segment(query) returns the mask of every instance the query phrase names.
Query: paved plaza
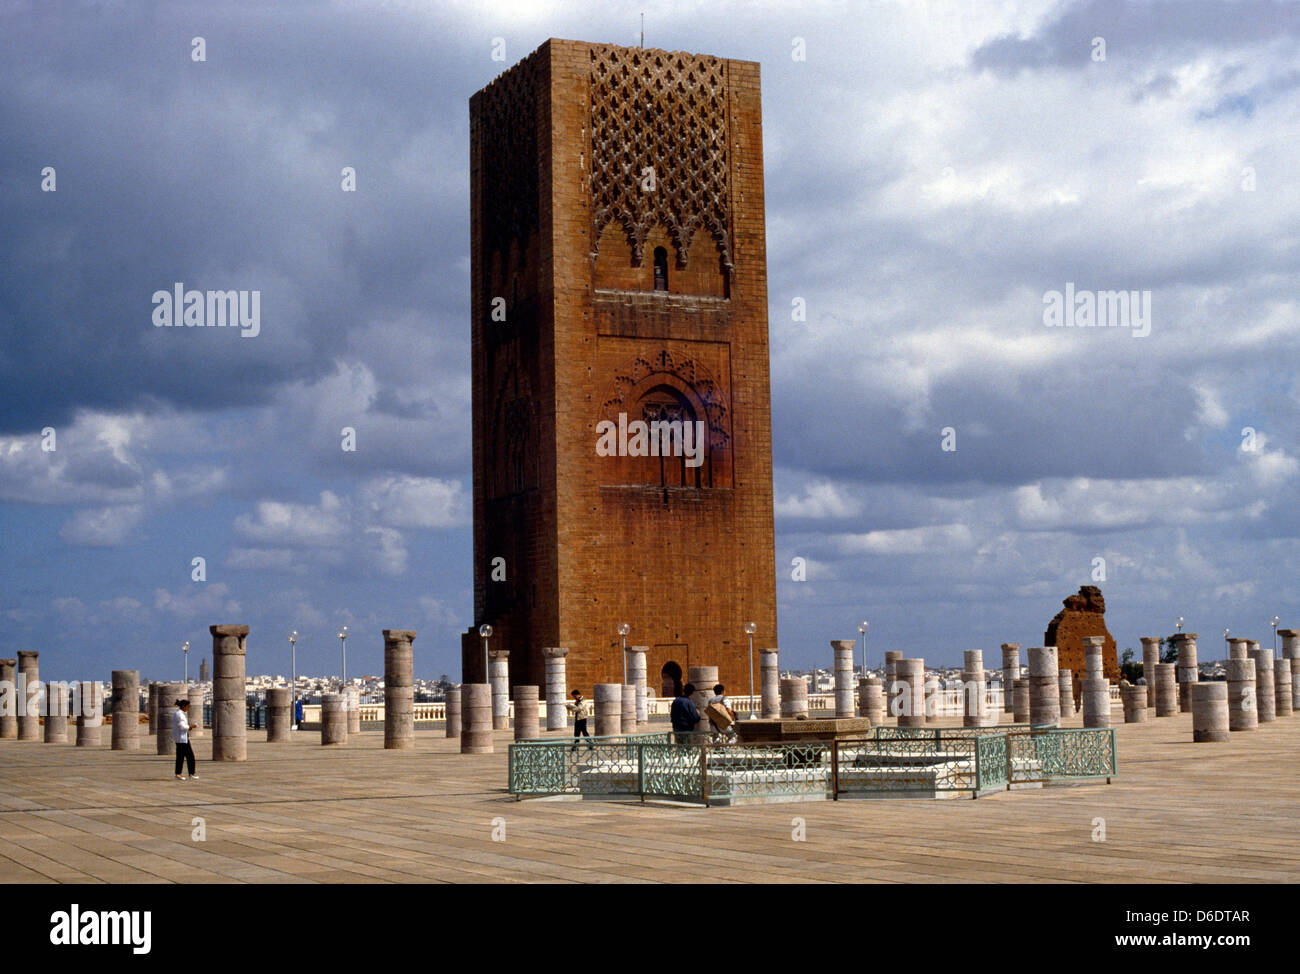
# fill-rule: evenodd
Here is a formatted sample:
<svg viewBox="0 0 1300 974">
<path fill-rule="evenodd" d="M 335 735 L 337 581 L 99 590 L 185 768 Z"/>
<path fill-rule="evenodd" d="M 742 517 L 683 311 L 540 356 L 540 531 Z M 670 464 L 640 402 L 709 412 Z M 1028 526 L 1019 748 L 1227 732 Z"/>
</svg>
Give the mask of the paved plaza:
<svg viewBox="0 0 1300 974">
<path fill-rule="evenodd" d="M 997 794 L 976 800 L 847 800 L 710 809 L 634 802 L 516 801 L 505 792 L 508 732 L 496 732 L 494 755 L 465 755 L 438 730 L 417 730 L 413 750 L 383 750 L 383 728 L 365 731 L 340 747 L 321 748 L 317 731 L 299 731 L 288 744 L 264 744 L 264 731 L 250 731 L 246 763 L 210 763 L 211 737 L 195 741 L 201 780 L 181 783 L 172 777 L 171 758 L 139 752 L 0 740 L 0 881 L 8 883 L 679 882 L 685 878 L 743 882 L 1211 882 L 1300 882 L 1300 845 L 1291 838 L 1300 796 L 1300 718 L 1284 718 L 1224 743 L 1192 743 L 1190 714 L 1117 727 L 1120 775 L 1117 781 Z M 205 841 L 195 841 L 196 818 L 202 818 Z M 1094 841 L 1099 819 L 1104 819 L 1105 841 Z"/>
</svg>

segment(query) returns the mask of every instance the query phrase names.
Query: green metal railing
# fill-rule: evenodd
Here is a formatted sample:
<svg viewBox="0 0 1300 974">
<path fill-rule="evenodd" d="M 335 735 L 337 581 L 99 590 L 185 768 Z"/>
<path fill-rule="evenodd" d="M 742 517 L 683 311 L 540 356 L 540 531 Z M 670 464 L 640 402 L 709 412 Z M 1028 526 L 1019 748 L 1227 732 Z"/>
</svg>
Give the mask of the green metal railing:
<svg viewBox="0 0 1300 974">
<path fill-rule="evenodd" d="M 1111 778 L 1117 774 L 1114 729 L 1010 728 L 907 728 L 879 727 L 861 736 L 831 741 L 716 744 L 707 735 L 660 733 L 577 739 L 560 738 L 511 743 L 508 758 L 509 791 L 518 798 L 571 794 L 587 797 L 662 798 L 705 803 L 784 798 L 878 797 L 967 793 L 974 797 L 1020 784 Z"/>
</svg>

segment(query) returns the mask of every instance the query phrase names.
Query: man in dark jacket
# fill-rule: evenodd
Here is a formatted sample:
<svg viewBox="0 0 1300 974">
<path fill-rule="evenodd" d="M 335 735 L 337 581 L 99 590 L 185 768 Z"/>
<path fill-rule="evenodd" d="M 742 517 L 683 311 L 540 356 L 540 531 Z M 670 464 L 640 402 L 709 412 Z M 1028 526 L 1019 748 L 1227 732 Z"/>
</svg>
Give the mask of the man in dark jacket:
<svg viewBox="0 0 1300 974">
<path fill-rule="evenodd" d="M 671 725 L 674 732 L 684 733 L 693 732 L 701 718 L 699 712 L 690 698 L 695 691 L 694 685 L 688 683 L 683 688 L 680 696 L 676 697 L 671 705 L 670 714 Z"/>
</svg>

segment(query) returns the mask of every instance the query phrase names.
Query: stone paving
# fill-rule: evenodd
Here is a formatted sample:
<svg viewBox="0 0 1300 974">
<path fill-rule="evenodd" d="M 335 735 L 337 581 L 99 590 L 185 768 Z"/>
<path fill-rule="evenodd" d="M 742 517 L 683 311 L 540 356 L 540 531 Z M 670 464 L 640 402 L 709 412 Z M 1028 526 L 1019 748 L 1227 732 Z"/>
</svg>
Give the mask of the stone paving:
<svg viewBox="0 0 1300 974">
<path fill-rule="evenodd" d="M 1293 836 L 1300 793 L 1295 757 L 1300 748 L 1300 719 L 1282 719 L 1221 743 L 1192 743 L 1190 714 L 1118 727 L 1120 776 L 1113 785 L 1087 784 L 993 795 L 974 801 L 880 800 L 800 803 L 711 809 L 631 802 L 515 801 L 505 792 L 508 731 L 496 731 L 494 755 L 465 755 L 439 730 L 417 729 L 412 750 L 384 750 L 382 728 L 367 729 L 341 747 L 321 748 L 317 731 L 297 731 L 289 744 L 266 744 L 264 731 L 250 731 L 246 763 L 210 763 L 211 737 L 197 740 L 200 780 L 177 782 L 168 756 L 35 742 L 0 741 L 0 883 L 594 882 L 734 881 L 739 882 L 1300 882 L 1300 844 Z M 195 817 L 204 819 L 205 841 L 194 841 Z M 1105 841 L 1093 841 L 1097 818 L 1105 818 Z M 795 841 L 796 819 L 803 820 L 804 841 Z"/>
</svg>

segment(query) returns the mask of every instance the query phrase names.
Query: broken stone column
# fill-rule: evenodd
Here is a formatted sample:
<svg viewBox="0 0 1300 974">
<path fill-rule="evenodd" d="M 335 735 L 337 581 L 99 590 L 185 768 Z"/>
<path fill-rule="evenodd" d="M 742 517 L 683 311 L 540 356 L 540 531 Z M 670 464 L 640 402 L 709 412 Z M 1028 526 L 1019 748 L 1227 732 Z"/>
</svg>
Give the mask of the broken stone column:
<svg viewBox="0 0 1300 974">
<path fill-rule="evenodd" d="M 1249 640 L 1244 638 L 1232 638 L 1228 640 L 1229 644 L 1229 659 L 1249 659 Z"/>
<path fill-rule="evenodd" d="M 1293 695 L 1292 662 L 1289 658 L 1274 659 L 1275 705 L 1275 712 L 1278 717 L 1289 716 L 1293 715 Z"/>
<path fill-rule="evenodd" d="M 155 738 L 157 755 L 174 755 L 173 718 L 179 700 L 186 699 L 187 685 L 182 683 L 158 683 L 156 693 L 157 710 Z"/>
<path fill-rule="evenodd" d="M 150 681 L 147 686 L 148 698 L 148 731 L 151 737 L 156 736 L 157 726 L 157 690 L 159 685 L 157 681 Z"/>
<path fill-rule="evenodd" d="M 18 693 L 16 681 L 16 668 L 17 660 L 14 658 L 0 659 L 0 698 L 6 702 L 0 709 L 0 739 L 18 739 Z"/>
<path fill-rule="evenodd" d="M 1228 687 L 1225 682 L 1197 682 L 1191 685 L 1193 728 L 1193 742 L 1218 742 L 1227 741 L 1230 735 L 1229 727 Z"/>
<path fill-rule="evenodd" d="M 492 725 L 494 730 L 509 730 L 509 693 L 509 650 L 494 650 L 490 652 L 489 681 L 492 688 Z"/>
<path fill-rule="evenodd" d="M 246 625 L 214 625 L 209 627 L 213 640 L 213 701 L 212 724 L 212 761 L 245 761 L 247 731 L 245 673 L 246 639 L 250 628 Z"/>
<path fill-rule="evenodd" d="M 348 722 L 345 696 L 340 693 L 323 693 L 321 697 L 321 745 L 339 745 L 346 744 L 348 737 Z"/>
<path fill-rule="evenodd" d="M 566 665 L 567 647 L 545 647 L 542 652 L 545 659 L 546 693 L 547 708 L 546 713 L 546 729 L 551 730 L 564 730 L 567 726 L 567 711 L 568 695 Z"/>
<path fill-rule="evenodd" d="M 514 737 L 515 741 L 534 740 L 541 737 L 540 722 L 539 687 L 530 685 L 517 685 L 514 689 Z"/>
<path fill-rule="evenodd" d="M 111 750 L 136 750 L 139 746 L 138 732 L 139 722 L 139 673 L 135 670 L 113 670 L 112 675 L 112 715 Z"/>
<path fill-rule="evenodd" d="M 462 714 L 461 753 L 493 753 L 493 689 L 490 683 L 462 684 Z"/>
<path fill-rule="evenodd" d="M 1110 682 L 1103 676 L 1084 679 L 1082 692 L 1083 727 L 1088 728 L 1102 728 L 1111 726 L 1111 713 Z"/>
<path fill-rule="evenodd" d="M 1144 686 L 1131 685 L 1122 687 L 1121 692 L 1125 723 L 1146 722 L 1148 713 L 1148 687 Z"/>
<path fill-rule="evenodd" d="M 414 749 L 414 697 L 413 652 L 412 644 L 417 632 L 411 630 L 391 630 L 383 630 L 385 649 L 385 708 L 384 749 Z"/>
<path fill-rule="evenodd" d="M 1176 665 L 1172 663 L 1158 663 L 1155 668 L 1156 710 L 1156 717 L 1162 717 L 1173 716 L 1179 712 L 1178 689 L 1176 679 Z"/>
<path fill-rule="evenodd" d="M 1069 669 L 1058 669 L 1059 700 L 1059 711 L 1062 719 L 1073 717 L 1075 712 L 1073 686 L 1073 672 Z"/>
<path fill-rule="evenodd" d="M 696 726 L 696 731 L 707 732 L 711 730 L 710 722 L 704 714 L 709 698 L 713 695 L 713 687 L 719 683 L 719 672 L 717 666 L 698 666 L 688 668 L 688 682 L 695 686 L 695 691 L 692 696 L 692 700 L 701 716 Z"/>
<path fill-rule="evenodd" d="M 360 733 L 361 727 L 360 698 L 360 688 L 351 685 L 344 688 L 343 693 L 345 701 L 345 708 L 349 735 L 356 735 Z"/>
<path fill-rule="evenodd" d="M 635 720 L 638 725 L 648 722 L 648 710 L 646 698 L 647 680 L 647 658 L 648 646 L 633 646 L 627 648 L 627 668 L 629 684 L 635 687 Z"/>
<path fill-rule="evenodd" d="M 462 688 L 452 688 L 445 692 L 444 706 L 445 718 L 445 737 L 450 738 L 457 738 L 461 736 L 462 722 Z"/>
<path fill-rule="evenodd" d="M 897 696 L 890 701 L 891 712 L 898 718 L 898 727 L 920 727 L 926 724 L 925 668 L 923 658 L 900 658 L 895 663 L 895 677 Z"/>
<path fill-rule="evenodd" d="M 292 739 L 292 690 L 288 687 L 268 689 L 266 693 L 267 721 L 267 735 L 266 739 L 268 743 L 286 743 Z"/>
<path fill-rule="evenodd" d="M 887 700 L 887 705 L 892 709 L 892 701 L 898 697 L 898 691 L 896 687 L 897 675 L 897 662 L 904 657 L 902 651 L 886 651 L 884 655 L 885 659 L 885 689 Z"/>
<path fill-rule="evenodd" d="M 1177 649 L 1176 673 L 1178 685 L 1179 707 L 1182 712 L 1190 712 L 1192 707 L 1190 687 L 1199 680 L 1197 652 L 1197 633 L 1179 633 L 1172 637 Z"/>
<path fill-rule="evenodd" d="M 1030 696 L 1028 680 L 1021 678 L 1013 681 L 1012 688 L 1013 710 L 1013 722 L 1017 724 L 1028 723 L 1030 719 Z"/>
<path fill-rule="evenodd" d="M 942 689 L 937 675 L 932 673 L 925 677 L 924 691 L 925 716 L 928 723 L 938 723 L 943 716 L 942 702 L 943 698 Z"/>
<path fill-rule="evenodd" d="M 859 680 L 859 707 L 861 714 L 869 720 L 872 726 L 879 726 L 883 725 L 886 712 L 886 705 L 882 681 L 875 677 L 868 677 Z"/>
<path fill-rule="evenodd" d="M 778 648 L 766 648 L 759 651 L 761 682 L 761 717 L 765 719 L 779 718 L 781 714 L 781 702 L 782 696 L 778 665 Z"/>
<path fill-rule="evenodd" d="M 1229 725 L 1231 731 L 1244 731 L 1257 729 L 1258 719 L 1255 662 L 1248 658 L 1231 658 L 1227 664 L 1227 673 Z"/>
<path fill-rule="evenodd" d="M 1086 636 L 1081 639 L 1084 645 L 1085 661 L 1085 668 L 1084 679 L 1099 679 L 1104 678 L 1103 655 L 1105 637 L 1099 636 Z"/>
<path fill-rule="evenodd" d="M 963 658 L 963 672 L 962 703 L 964 727 L 976 727 L 985 726 L 985 700 L 986 684 L 981 650 L 965 650 Z"/>
<path fill-rule="evenodd" d="M 103 718 L 103 686 L 97 681 L 81 681 L 77 695 L 79 705 L 76 715 L 76 745 L 82 747 L 92 747 L 101 745 Z"/>
<path fill-rule="evenodd" d="M 1060 690 L 1057 648 L 1053 646 L 1042 647 L 1030 647 L 1028 651 L 1029 663 L 1030 723 L 1035 726 L 1060 726 Z"/>
<path fill-rule="evenodd" d="M 621 720 L 622 714 L 622 684 L 606 683 L 595 685 L 593 694 L 595 727 L 594 737 L 618 736 L 622 731 Z"/>
<path fill-rule="evenodd" d="M 780 718 L 785 719 L 796 719 L 808 717 L 808 683 L 801 677 L 780 678 Z"/>
<path fill-rule="evenodd" d="M 623 684 L 622 688 L 621 711 L 620 715 L 621 721 L 621 734 L 633 734 L 637 732 L 638 725 L 637 716 L 637 699 L 639 695 L 644 706 L 644 698 L 640 692 L 642 688 L 634 684 Z"/>
<path fill-rule="evenodd" d="M 199 684 L 187 684 L 185 696 L 190 702 L 189 711 L 187 717 L 190 726 L 189 735 L 190 740 L 193 741 L 204 736 L 204 703 L 205 693 L 203 687 Z"/>
<path fill-rule="evenodd" d="M 1249 653 L 1255 664 L 1256 694 L 1256 705 L 1260 724 L 1274 721 L 1276 717 L 1276 698 L 1274 664 L 1275 657 L 1271 649 L 1259 649 L 1257 643 L 1252 643 Z"/>
<path fill-rule="evenodd" d="M 851 718 L 856 715 L 853 696 L 854 673 L 853 656 L 857 643 L 853 640 L 832 640 L 835 713 L 836 718 Z"/>
<path fill-rule="evenodd" d="M 39 712 L 41 708 L 41 690 L 39 678 L 38 651 L 30 650 L 19 650 L 17 654 L 17 668 L 22 686 L 17 688 L 17 695 L 24 698 L 20 701 L 15 699 L 15 704 L 22 703 L 18 718 L 18 739 L 24 741 L 40 741 L 42 737 L 41 717 Z"/>
<path fill-rule="evenodd" d="M 1143 676 L 1146 685 L 1147 701 L 1147 706 L 1153 708 L 1155 704 L 1155 667 L 1159 662 L 1161 641 L 1159 637 L 1141 637 L 1143 657 Z"/>
<path fill-rule="evenodd" d="M 1277 630 L 1282 640 L 1282 657 L 1291 661 L 1290 666 L 1292 689 L 1292 699 L 1293 709 L 1300 705 L 1300 630 L 1288 629 L 1281 629 Z"/>
<path fill-rule="evenodd" d="M 45 743 L 67 743 L 68 739 L 67 721 L 68 717 L 68 687 L 66 683 L 52 682 L 45 686 L 46 710 L 43 730 Z"/>
<path fill-rule="evenodd" d="M 1012 643 L 1001 644 L 1002 662 L 1003 713 L 1014 713 L 1014 682 L 1020 678 L 1020 670 L 1019 655 L 1020 645 Z"/>
</svg>

